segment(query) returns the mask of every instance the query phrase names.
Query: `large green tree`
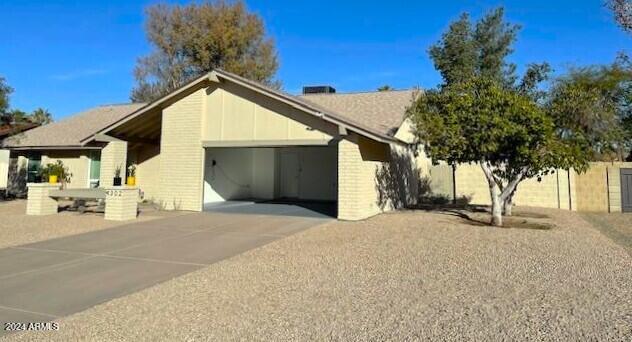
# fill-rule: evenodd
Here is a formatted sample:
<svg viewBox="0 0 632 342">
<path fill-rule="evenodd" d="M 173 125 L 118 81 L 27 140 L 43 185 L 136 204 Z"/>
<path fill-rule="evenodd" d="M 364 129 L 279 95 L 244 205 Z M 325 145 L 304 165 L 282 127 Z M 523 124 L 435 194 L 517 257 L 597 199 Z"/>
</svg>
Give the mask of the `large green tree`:
<svg viewBox="0 0 632 342">
<path fill-rule="evenodd" d="M 439 42 L 430 48 L 430 55 L 443 78 L 443 83 L 437 88 L 427 92 L 410 108 L 410 114 L 416 124 L 417 134 L 428 154 L 435 162 L 445 161 L 452 165 L 463 163 L 479 163 L 488 182 L 492 206 L 492 225 L 502 225 L 502 213 L 510 214 L 513 196 L 520 182 L 527 178 L 544 175 L 556 168 L 574 168 L 582 172 L 587 166 L 590 157 L 583 150 L 590 148 L 585 141 L 570 139 L 561 135 L 549 108 L 543 105 L 546 101 L 546 93 L 537 86 L 547 78 L 550 68 L 547 64 L 530 64 L 520 81 L 515 73 L 516 66 L 506 61 L 512 50 L 518 27 L 504 22 L 502 8 L 489 13 L 473 25 L 465 14 L 450 26 Z"/>
<path fill-rule="evenodd" d="M 131 94 L 131 100 L 138 102 L 146 102 L 151 101 L 179 87 L 188 81 L 215 68 L 220 68 L 238 75 L 273 86 L 280 86 L 273 78 L 278 67 L 277 53 L 272 40 L 266 37 L 263 21 L 259 16 L 248 11 L 242 1 L 230 2 L 219 0 L 185 5 L 173 5 L 159 4 L 148 7 L 146 29 L 148 39 L 154 49 L 149 55 L 139 59 L 134 72 L 137 83 Z"/>
<path fill-rule="evenodd" d="M 504 8 L 499 8 L 485 15 L 480 21 L 473 25 L 467 13 L 461 15 L 459 19 L 451 24 L 438 43 L 430 47 L 429 54 L 433 61 L 437 70 L 441 73 L 445 84 L 451 84 L 466 81 L 475 76 L 487 77 L 502 83 L 509 84 L 515 82 L 515 64 L 506 61 L 506 57 L 512 53 L 512 44 L 515 40 L 519 26 L 503 22 Z"/>
<path fill-rule="evenodd" d="M 571 68 L 567 74 L 560 77 L 554 82 L 551 88 L 547 104 L 548 109 L 552 114 L 561 135 L 567 138 L 585 141 L 591 148 L 585 152 L 591 154 L 591 160 L 622 160 L 629 156 L 632 146 L 632 63 L 627 55 L 620 54 L 612 64 L 606 65 Z"/>
</svg>

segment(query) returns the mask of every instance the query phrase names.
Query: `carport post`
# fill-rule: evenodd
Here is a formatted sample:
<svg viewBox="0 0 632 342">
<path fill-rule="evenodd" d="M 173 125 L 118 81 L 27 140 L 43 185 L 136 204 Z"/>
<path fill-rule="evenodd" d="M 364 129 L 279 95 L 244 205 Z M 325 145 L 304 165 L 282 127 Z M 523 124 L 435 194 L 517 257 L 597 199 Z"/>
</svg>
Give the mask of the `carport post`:
<svg viewBox="0 0 632 342">
<path fill-rule="evenodd" d="M 28 189 L 26 215 L 50 215 L 58 213 L 58 203 L 56 199 L 49 197 L 49 192 L 52 190 L 56 190 L 60 188 L 61 184 L 39 183 L 28 183 L 27 185 Z"/>
<path fill-rule="evenodd" d="M 116 186 L 112 187 L 108 187 L 104 188 L 106 194 L 105 213 L 105 219 L 118 221 L 131 220 L 137 218 L 139 192 L 138 188 L 126 186 Z"/>
</svg>

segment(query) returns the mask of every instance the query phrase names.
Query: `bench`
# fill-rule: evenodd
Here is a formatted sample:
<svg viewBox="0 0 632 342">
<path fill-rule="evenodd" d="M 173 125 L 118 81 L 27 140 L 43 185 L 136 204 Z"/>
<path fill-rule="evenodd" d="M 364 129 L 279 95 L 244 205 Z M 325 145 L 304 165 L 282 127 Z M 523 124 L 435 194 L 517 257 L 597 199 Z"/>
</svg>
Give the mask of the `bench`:
<svg viewBox="0 0 632 342">
<path fill-rule="evenodd" d="M 87 188 L 83 189 L 65 189 L 61 190 L 59 184 L 37 183 L 28 183 L 27 215 L 48 215 L 58 213 L 58 198 L 69 198 L 74 200 L 76 205 L 81 212 L 85 212 L 85 201 L 96 201 L 104 204 L 105 208 L 105 220 L 125 220 L 136 219 L 138 212 L 139 189 L 134 187 L 124 186 L 116 186 L 91 189 Z"/>
<path fill-rule="evenodd" d="M 72 199 L 73 203 L 72 208 L 77 210 L 81 213 L 84 213 L 86 209 L 86 204 L 88 201 L 97 203 L 97 208 L 100 210 L 105 210 L 105 205 L 106 193 L 104 189 L 94 188 L 89 188 L 85 189 L 72 189 L 54 190 L 50 190 L 48 196 L 54 198 L 65 198 Z"/>
</svg>

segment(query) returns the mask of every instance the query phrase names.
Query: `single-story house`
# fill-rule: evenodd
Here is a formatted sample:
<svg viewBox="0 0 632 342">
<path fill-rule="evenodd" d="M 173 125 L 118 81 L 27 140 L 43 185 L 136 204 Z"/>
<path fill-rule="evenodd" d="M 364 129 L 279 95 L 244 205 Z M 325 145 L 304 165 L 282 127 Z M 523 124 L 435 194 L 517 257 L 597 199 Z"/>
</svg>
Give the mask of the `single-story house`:
<svg viewBox="0 0 632 342">
<path fill-rule="evenodd" d="M 430 188 L 431 192 L 446 199 L 465 198 L 472 204 L 490 205 L 490 198 L 485 178 L 479 165 L 460 165 L 454 168 L 444 163 L 433 165 L 416 142 L 406 110 L 417 95 L 417 90 L 352 93 L 335 93 L 331 87 L 312 87 L 297 97 L 221 70 L 214 70 L 153 102 L 100 106 L 57 122 L 39 127 L 6 139 L 0 152 L 6 156 L 10 150 L 11 169 L 9 182 L 19 189 L 34 179 L 41 164 L 62 160 L 72 174 L 68 188 L 112 187 L 115 170 L 120 167 L 124 178 L 127 166 L 136 165 L 136 182 L 142 199 L 152 201 L 166 209 L 202 211 L 220 202 L 239 200 L 273 200 L 322 202 L 333 208 L 337 218 L 347 220 L 363 219 L 384 211 L 408 206 L 417 203 L 420 190 Z M 572 170 L 558 170 L 540 179 L 529 179 L 520 184 L 514 198 L 515 205 L 547 207 L 571 210 L 613 212 L 632 211 L 632 163 L 594 163 L 587 173 L 579 175 Z"/>
<path fill-rule="evenodd" d="M 136 165 L 136 183 L 144 199 L 156 202 L 166 209 L 200 211 L 216 202 L 247 199 L 266 200 L 320 201 L 335 204 L 338 219 L 353 220 L 363 219 L 383 211 L 412 204 L 416 201 L 420 164 L 424 163 L 423 154 L 418 153 L 405 111 L 417 93 L 413 90 L 342 94 L 332 93 L 313 93 L 293 96 L 221 70 L 215 70 L 151 103 L 100 106 L 60 121 L 31 130 L 5 140 L 3 148 L 10 150 L 15 166 L 26 171 L 26 181 L 30 181 L 41 164 L 60 159 L 68 166 L 72 175 L 68 188 L 111 186 L 116 168 L 121 168 L 124 175 L 127 166 Z"/>
<path fill-rule="evenodd" d="M 23 122 L 11 123 L 0 124 L 0 146 L 2 146 L 2 141 L 12 135 L 18 134 L 20 133 L 34 128 L 40 126 L 40 124 L 28 121 Z M 8 150 L 0 150 L 0 192 L 4 193 L 7 187 L 8 183 L 8 173 L 10 153 Z"/>
</svg>

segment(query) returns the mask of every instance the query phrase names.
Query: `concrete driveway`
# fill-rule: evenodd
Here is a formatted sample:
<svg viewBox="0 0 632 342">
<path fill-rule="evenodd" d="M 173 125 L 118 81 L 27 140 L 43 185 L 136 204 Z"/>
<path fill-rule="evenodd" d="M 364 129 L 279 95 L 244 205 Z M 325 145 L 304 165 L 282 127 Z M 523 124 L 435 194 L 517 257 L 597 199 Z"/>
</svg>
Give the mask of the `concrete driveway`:
<svg viewBox="0 0 632 342">
<path fill-rule="evenodd" d="M 291 207 L 276 210 L 272 215 L 268 207 L 257 208 L 258 204 L 252 204 L 241 211 L 222 212 L 218 211 L 189 214 L 134 224 L 15 247 L 0 249 L 0 321 L 3 327 L 5 322 L 44 322 L 81 311 L 100 303 L 129 294 L 255 248 L 325 222 L 332 219 L 317 215 L 287 215 L 295 209 Z M 0 335 L 7 333 L 0 330 Z"/>
</svg>

